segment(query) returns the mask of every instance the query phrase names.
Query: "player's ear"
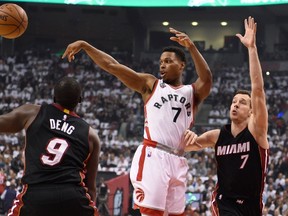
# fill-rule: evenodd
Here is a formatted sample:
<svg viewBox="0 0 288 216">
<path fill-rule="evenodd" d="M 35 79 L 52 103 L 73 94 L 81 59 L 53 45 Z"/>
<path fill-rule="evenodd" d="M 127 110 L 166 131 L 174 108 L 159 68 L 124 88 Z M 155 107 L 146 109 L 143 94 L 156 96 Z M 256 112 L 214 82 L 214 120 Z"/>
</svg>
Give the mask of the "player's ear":
<svg viewBox="0 0 288 216">
<path fill-rule="evenodd" d="M 180 66 L 181 70 L 184 70 L 185 66 L 185 62 L 182 62 Z"/>
</svg>

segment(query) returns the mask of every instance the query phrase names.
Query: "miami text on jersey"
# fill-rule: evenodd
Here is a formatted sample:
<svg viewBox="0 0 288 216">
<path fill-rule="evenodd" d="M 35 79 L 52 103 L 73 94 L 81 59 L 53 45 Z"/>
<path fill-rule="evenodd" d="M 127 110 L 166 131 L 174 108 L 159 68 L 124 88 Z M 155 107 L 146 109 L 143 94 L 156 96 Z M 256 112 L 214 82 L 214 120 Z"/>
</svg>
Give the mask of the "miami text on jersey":
<svg viewBox="0 0 288 216">
<path fill-rule="evenodd" d="M 249 141 L 247 142 L 235 144 L 231 144 L 226 146 L 218 146 L 217 149 L 217 155 L 222 155 L 235 154 L 239 153 L 248 152 L 250 151 L 250 143 Z"/>
</svg>

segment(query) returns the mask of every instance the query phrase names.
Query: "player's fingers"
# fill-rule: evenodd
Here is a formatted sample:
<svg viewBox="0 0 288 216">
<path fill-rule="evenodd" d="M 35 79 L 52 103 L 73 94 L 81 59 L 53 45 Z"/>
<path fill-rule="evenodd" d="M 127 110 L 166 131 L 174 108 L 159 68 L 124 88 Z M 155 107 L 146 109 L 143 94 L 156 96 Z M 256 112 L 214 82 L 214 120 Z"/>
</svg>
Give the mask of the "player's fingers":
<svg viewBox="0 0 288 216">
<path fill-rule="evenodd" d="M 178 42 L 178 38 L 176 37 L 170 37 L 170 40 Z"/>
<path fill-rule="evenodd" d="M 75 58 L 73 53 L 71 52 L 68 56 L 68 61 L 70 62 L 74 60 Z"/>
<path fill-rule="evenodd" d="M 197 136 L 198 137 L 194 132 L 190 131 L 187 130 L 184 135 L 184 140 L 187 146 L 189 145 L 193 145 L 193 144 L 196 140 Z"/>
<path fill-rule="evenodd" d="M 184 139 L 187 140 L 188 140 L 188 139 L 190 136 L 192 132 L 192 130 L 191 132 L 188 128 L 184 133 Z"/>
<path fill-rule="evenodd" d="M 186 140 L 186 145 L 189 146 L 187 145 L 191 145 L 193 138 L 193 136 L 192 138 L 190 134 L 187 134 L 186 138 L 185 142 Z"/>
<path fill-rule="evenodd" d="M 184 136 L 184 141 L 186 145 L 190 145 L 189 144 L 190 135 L 188 131 L 185 131 Z"/>
<path fill-rule="evenodd" d="M 243 37 L 241 34 L 237 33 L 236 36 L 241 40 Z"/>
<path fill-rule="evenodd" d="M 195 143 L 198 147 L 202 148 L 202 145 L 196 141 L 195 142 Z"/>
<path fill-rule="evenodd" d="M 192 139 L 190 143 L 193 145 L 195 144 L 198 145 L 196 141 L 198 137 L 196 134 L 192 137 Z"/>
<path fill-rule="evenodd" d="M 187 37 L 187 34 L 182 32 L 179 32 L 175 35 L 178 37 Z"/>
<path fill-rule="evenodd" d="M 247 29 L 248 25 L 248 20 L 246 19 L 245 18 L 244 23 L 245 29 Z"/>
<path fill-rule="evenodd" d="M 257 23 L 255 23 L 254 26 L 254 33 L 256 33 L 257 29 Z"/>
<path fill-rule="evenodd" d="M 62 56 L 62 60 L 63 59 L 67 56 L 67 49 L 66 49 Z"/>
<path fill-rule="evenodd" d="M 186 36 L 185 37 L 181 37 L 180 40 L 180 41 L 184 41 L 188 39 Z"/>
<path fill-rule="evenodd" d="M 195 145 L 199 147 L 200 148 L 202 148 L 202 145 L 201 144 L 197 142 L 198 135 L 194 134 L 196 135 L 190 138 L 192 139 L 185 145 L 188 146 Z"/>
<path fill-rule="evenodd" d="M 249 26 L 252 27 L 253 27 L 254 22 L 254 18 L 250 16 L 249 19 Z"/>
<path fill-rule="evenodd" d="M 179 34 L 183 34 L 183 33 L 171 27 L 170 26 L 169 30 L 172 34 L 173 32 L 178 38 Z"/>
<path fill-rule="evenodd" d="M 172 33 L 176 33 L 179 32 L 175 29 L 171 27 L 169 27 L 169 31 Z"/>
</svg>

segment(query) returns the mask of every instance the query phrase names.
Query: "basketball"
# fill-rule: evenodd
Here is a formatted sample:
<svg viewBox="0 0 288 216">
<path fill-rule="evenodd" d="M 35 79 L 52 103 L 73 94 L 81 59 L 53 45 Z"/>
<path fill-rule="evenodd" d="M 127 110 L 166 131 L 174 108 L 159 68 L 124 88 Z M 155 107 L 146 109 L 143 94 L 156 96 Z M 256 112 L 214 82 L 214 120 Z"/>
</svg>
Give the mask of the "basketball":
<svg viewBox="0 0 288 216">
<path fill-rule="evenodd" d="M 24 9 L 18 5 L 16 4 L 11 3 L 7 3 L 0 6 L 0 36 L 1 36 L 8 39 L 12 39 L 16 38 L 20 36 L 26 31 L 28 24 L 28 17 Z"/>
</svg>

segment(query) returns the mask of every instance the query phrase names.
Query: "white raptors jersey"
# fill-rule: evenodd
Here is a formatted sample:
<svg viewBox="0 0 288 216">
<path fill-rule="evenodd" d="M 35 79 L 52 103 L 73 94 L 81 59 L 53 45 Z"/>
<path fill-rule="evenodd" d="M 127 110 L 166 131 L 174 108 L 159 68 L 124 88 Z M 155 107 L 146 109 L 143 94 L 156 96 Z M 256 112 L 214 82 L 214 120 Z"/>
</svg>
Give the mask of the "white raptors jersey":
<svg viewBox="0 0 288 216">
<path fill-rule="evenodd" d="M 150 140 L 157 142 L 170 147 L 177 150 L 183 150 L 185 146 L 183 142 L 184 134 L 185 130 L 189 129 L 193 124 L 194 119 L 193 114 L 194 110 L 194 96 L 193 94 L 194 90 L 192 85 L 184 85 L 176 87 L 171 86 L 163 82 L 163 80 L 157 80 L 151 96 L 146 103 L 144 107 L 145 122 L 144 129 L 144 138 Z"/>
</svg>

